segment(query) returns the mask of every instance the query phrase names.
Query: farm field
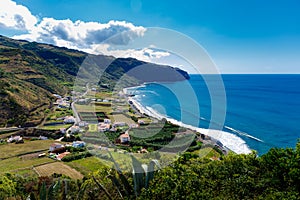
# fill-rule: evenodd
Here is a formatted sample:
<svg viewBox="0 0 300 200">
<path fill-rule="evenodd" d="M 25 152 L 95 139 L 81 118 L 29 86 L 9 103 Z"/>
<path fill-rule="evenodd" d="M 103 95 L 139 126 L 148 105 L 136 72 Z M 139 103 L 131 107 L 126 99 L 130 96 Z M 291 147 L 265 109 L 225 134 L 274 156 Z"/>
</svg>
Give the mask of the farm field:
<svg viewBox="0 0 300 200">
<path fill-rule="evenodd" d="M 130 125 L 131 124 L 135 124 L 135 123 L 131 118 L 126 116 L 122 114 L 114 114 L 116 115 L 111 115 L 111 119 L 115 122 L 125 122 L 125 123 Z"/>
<path fill-rule="evenodd" d="M 0 159 L 13 157 L 16 156 L 23 154 L 27 154 L 39 151 L 47 151 L 49 148 L 50 144 L 54 143 L 54 141 L 52 140 L 44 140 L 28 141 L 24 140 L 26 141 L 22 144 L 16 144 L 12 143 L 10 144 L 0 145 Z"/>
<path fill-rule="evenodd" d="M 99 103 L 100 104 L 92 105 L 83 105 L 75 104 L 75 105 L 77 112 L 101 112 L 110 113 L 112 112 L 112 108 L 110 103 L 104 103 L 106 104 L 102 103 L 103 104 Z"/>
<path fill-rule="evenodd" d="M 88 125 L 89 129 L 89 132 L 98 132 L 98 128 L 97 124 L 90 124 Z"/>
<path fill-rule="evenodd" d="M 59 130 L 61 128 L 66 128 L 67 129 L 71 126 L 73 125 L 67 124 L 62 124 L 60 125 L 55 125 L 47 126 L 43 126 L 39 127 L 40 129 L 47 130 Z"/>
<path fill-rule="evenodd" d="M 55 161 L 51 159 L 46 157 L 40 158 L 33 158 L 29 159 L 22 157 L 11 157 L 13 158 L 5 159 L 0 161 L 0 174 L 9 173 L 13 173 L 20 174 L 21 171 L 27 170 L 28 172 L 26 173 L 30 173 L 29 171 L 31 171 L 34 166 L 42 164 L 51 162 L 55 162 Z"/>
<path fill-rule="evenodd" d="M 87 175 L 92 172 L 96 171 L 100 169 L 105 165 L 104 160 L 100 160 L 99 158 L 92 156 L 94 157 L 82 158 L 84 159 L 75 160 L 70 162 L 64 163 L 67 165 L 75 169 L 85 175 Z"/>
<path fill-rule="evenodd" d="M 202 148 L 193 152 L 198 155 L 200 156 L 198 157 L 204 157 L 208 158 L 215 157 L 220 157 L 220 155 L 217 151 L 210 147 L 204 147 L 206 148 Z"/>
<path fill-rule="evenodd" d="M 38 174 L 40 176 L 50 176 L 55 173 L 59 174 L 63 174 L 73 179 L 82 179 L 83 177 L 83 175 L 79 172 L 67 165 L 61 162 L 53 162 L 55 163 L 51 163 L 34 167 L 34 169 Z"/>
</svg>

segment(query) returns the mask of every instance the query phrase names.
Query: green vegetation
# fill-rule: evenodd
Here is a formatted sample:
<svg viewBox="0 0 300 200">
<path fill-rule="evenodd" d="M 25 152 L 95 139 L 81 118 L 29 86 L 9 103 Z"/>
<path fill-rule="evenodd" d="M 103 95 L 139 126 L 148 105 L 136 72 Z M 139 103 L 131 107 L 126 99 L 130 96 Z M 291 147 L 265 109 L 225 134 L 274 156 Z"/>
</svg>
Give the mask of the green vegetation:
<svg viewBox="0 0 300 200">
<path fill-rule="evenodd" d="M 42 151 L 48 150 L 51 143 L 52 145 L 53 141 L 49 140 L 45 140 L 27 141 L 25 139 L 25 143 L 21 144 L 15 144 L 13 143 L 4 145 L 0 145 L 0 150 L 1 154 L 0 155 L 0 159 L 15 157 L 23 155 L 37 152 Z"/>
<path fill-rule="evenodd" d="M 78 160 L 84 158 L 86 158 L 92 156 L 92 154 L 90 152 L 86 151 L 82 152 L 80 152 L 72 153 L 68 155 L 61 159 L 63 160 L 61 161 L 68 162 L 75 160 Z"/>
<path fill-rule="evenodd" d="M 1 176 L 0 187 L 0 195 L 1 199 L 5 199 L 9 197 L 23 199 L 29 195 L 34 196 L 38 196 L 42 193 L 47 196 L 52 195 L 52 199 L 95 199 L 130 199 L 134 198 L 143 199 L 299 199 L 300 191 L 300 169 L 299 165 L 300 151 L 300 141 L 295 149 L 272 149 L 266 154 L 258 158 L 255 153 L 244 155 L 229 154 L 218 161 L 214 161 L 204 158 L 200 158 L 190 153 L 185 153 L 179 157 L 179 159 L 168 166 L 155 172 L 154 175 L 148 171 L 146 173 L 140 162 L 133 161 L 134 174 L 125 173 L 120 169 L 119 164 L 113 161 L 115 167 L 110 168 L 103 165 L 92 157 L 67 163 L 86 172 L 84 180 L 76 180 L 68 178 L 59 174 L 54 174 L 49 177 L 24 177 L 8 174 Z M 55 168 L 60 168 L 59 162 L 48 164 L 43 168 L 48 169 L 47 165 L 59 164 Z M 52 192 L 51 185 L 57 184 L 57 190 Z M 153 163 L 147 166 L 149 170 L 157 165 Z M 91 166 L 97 164 L 97 169 Z M 87 175 L 90 171 L 94 171 Z"/>
<path fill-rule="evenodd" d="M 73 179 L 82 179 L 83 177 L 83 175 L 74 169 L 68 166 L 61 162 L 54 162 L 42 165 L 41 165 L 34 167 L 34 170 L 42 177 L 52 176 L 54 174 L 59 174 L 64 175 Z"/>
<path fill-rule="evenodd" d="M 75 160 L 65 163 L 66 164 L 80 172 L 86 176 L 91 173 L 96 171 L 99 170 L 100 167 L 104 165 L 103 160 L 101 160 L 98 158 L 94 156 L 90 157 L 84 158 L 83 159 Z"/>
<path fill-rule="evenodd" d="M 98 132 L 98 125 L 96 124 L 89 124 L 89 132 L 93 133 L 94 132 Z"/>
<path fill-rule="evenodd" d="M 59 130 L 61 128 L 66 128 L 67 129 L 71 126 L 73 125 L 71 124 L 59 124 L 61 125 L 56 125 L 48 126 L 50 125 L 38 127 L 41 129 L 44 130 Z"/>
<path fill-rule="evenodd" d="M 52 105 L 54 98 L 51 93 L 55 93 L 63 95 L 73 90 L 82 92 L 87 80 L 96 80 L 100 77 L 99 82 L 92 83 L 99 91 L 106 92 L 105 94 L 89 93 L 89 96 L 93 96 L 103 98 L 110 96 L 113 90 L 140 84 L 144 82 L 155 81 L 178 81 L 189 78 L 188 74 L 183 71 L 169 66 L 165 66 L 148 63 L 131 58 L 114 58 L 109 56 L 99 55 L 90 55 L 86 53 L 74 50 L 33 42 L 20 41 L 0 36 L 0 116 L 0 127 L 11 126 L 35 126 L 40 124 L 45 117 L 45 110 L 49 109 Z M 133 73 L 129 73 L 134 68 L 143 65 L 147 65 L 148 72 L 137 70 Z M 85 61 L 85 68 L 81 68 L 81 73 L 76 80 L 77 85 L 73 87 L 74 80 L 81 65 Z"/>
<path fill-rule="evenodd" d="M 266 154 L 261 157 L 257 157 L 255 153 L 248 155 L 239 155 L 231 154 L 218 161 L 211 161 L 206 159 L 194 158 L 188 159 L 184 156 L 174 163 L 162 170 L 152 183 L 149 189 L 143 191 L 140 199 L 196 199 L 298 199 L 300 192 L 300 167 L 299 163 L 300 153 L 300 143 L 298 143 L 296 151 L 290 148 L 286 149 L 272 149 Z"/>
<path fill-rule="evenodd" d="M 10 158 L 0 161 L 1 162 L 0 169 L 0 174 L 8 173 L 9 172 L 13 172 L 19 174 L 19 171 L 26 170 L 24 169 L 31 170 L 32 170 L 32 167 L 42 164 L 52 162 L 54 162 L 54 160 L 45 157 L 43 158 L 38 158 L 38 155 L 36 155 L 29 159 L 28 159 L 25 157 L 14 157 Z M 23 174 L 24 176 L 24 173 Z"/>
</svg>

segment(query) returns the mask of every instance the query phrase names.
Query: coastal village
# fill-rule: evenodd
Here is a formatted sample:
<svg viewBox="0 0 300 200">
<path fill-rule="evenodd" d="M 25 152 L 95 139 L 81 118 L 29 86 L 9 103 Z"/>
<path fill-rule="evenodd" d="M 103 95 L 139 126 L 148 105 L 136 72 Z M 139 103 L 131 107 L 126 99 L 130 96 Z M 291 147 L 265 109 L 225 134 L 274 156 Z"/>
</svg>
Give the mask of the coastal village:
<svg viewBox="0 0 300 200">
<path fill-rule="evenodd" d="M 87 86 L 83 87 L 84 93 L 80 92 L 72 92 L 72 96 L 62 96 L 57 94 L 53 94 L 55 100 L 52 107 L 46 111 L 47 116 L 41 125 L 37 127 L 19 127 L 15 130 L 1 135 L 1 144 L 0 148 L 7 146 L 15 148 L 26 146 L 27 151 L 19 152 L 15 155 L 11 156 L 5 155 L 0 159 L 5 160 L 17 157 L 21 159 L 30 157 L 32 162 L 28 162 L 28 166 L 20 165 L 27 170 L 32 170 L 39 175 L 51 175 L 51 173 L 62 173 L 70 176 L 74 171 L 72 162 L 88 159 L 100 158 L 109 162 L 110 158 L 106 152 L 110 152 L 117 157 L 128 153 L 140 154 L 145 159 L 150 152 L 156 152 L 154 158 L 159 159 L 163 154 L 164 158 L 169 155 L 185 151 L 195 152 L 212 160 L 218 160 L 222 155 L 227 154 L 230 150 L 224 146 L 221 142 L 208 136 L 189 129 L 172 124 L 165 119 L 157 119 L 144 112 L 139 103 L 135 101 L 132 94 L 127 94 L 125 90 L 115 93 L 101 91 L 95 86 L 91 88 Z M 51 170 L 51 166 L 56 162 L 61 162 L 59 169 L 56 167 Z M 64 173 L 62 169 L 69 169 L 70 173 Z M 44 168 L 50 168 L 46 173 Z M 173 146 L 167 144 L 172 142 Z M 41 150 L 38 144 L 43 147 Z M 32 143 L 34 147 L 30 148 Z M 159 149 L 163 149 L 162 153 Z"/>
</svg>

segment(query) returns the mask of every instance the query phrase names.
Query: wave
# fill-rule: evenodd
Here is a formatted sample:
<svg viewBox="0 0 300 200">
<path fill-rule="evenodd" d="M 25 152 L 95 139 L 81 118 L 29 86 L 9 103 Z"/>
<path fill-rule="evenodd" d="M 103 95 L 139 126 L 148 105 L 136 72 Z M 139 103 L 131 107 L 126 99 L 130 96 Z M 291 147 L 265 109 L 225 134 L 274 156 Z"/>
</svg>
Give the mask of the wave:
<svg viewBox="0 0 300 200">
<path fill-rule="evenodd" d="M 224 126 L 224 128 L 225 128 L 240 135 L 253 139 L 260 142 L 264 142 L 264 141 L 251 135 L 244 132 L 240 131 L 228 126 Z"/>
<path fill-rule="evenodd" d="M 210 123 L 217 125 L 219 127 L 224 127 L 226 129 L 238 134 L 255 140 L 260 142 L 264 142 L 264 141 L 249 134 L 233 128 L 225 125 L 224 126 L 215 122 L 213 122 L 203 117 L 196 116 L 196 115 L 188 111 L 180 109 L 174 107 L 174 109 L 176 109 L 186 113 L 192 116 L 193 117 L 195 117 L 204 121 Z"/>
<path fill-rule="evenodd" d="M 248 154 L 252 152 L 244 140 L 237 136 L 231 133 L 220 130 L 208 129 L 201 128 L 186 124 L 182 122 L 175 119 L 168 117 L 170 116 L 165 116 L 148 106 L 144 106 L 139 102 L 135 99 L 130 97 L 129 99 L 132 103 L 140 112 L 153 117 L 160 120 L 164 118 L 168 121 L 179 126 L 187 128 L 191 130 L 193 130 L 205 135 L 209 136 L 214 139 L 219 141 L 226 147 L 234 152 L 238 154 Z"/>
</svg>

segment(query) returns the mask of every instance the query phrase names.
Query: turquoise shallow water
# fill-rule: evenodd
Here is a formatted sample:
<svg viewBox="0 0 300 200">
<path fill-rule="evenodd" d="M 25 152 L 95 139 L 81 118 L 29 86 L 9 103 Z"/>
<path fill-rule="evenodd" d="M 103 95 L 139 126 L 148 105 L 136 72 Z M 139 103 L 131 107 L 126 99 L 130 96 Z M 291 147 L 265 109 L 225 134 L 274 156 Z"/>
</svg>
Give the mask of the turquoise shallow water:
<svg viewBox="0 0 300 200">
<path fill-rule="evenodd" d="M 194 126 L 204 128 L 208 128 L 221 129 L 241 137 L 248 145 L 252 149 L 256 150 L 260 155 L 266 152 L 272 147 L 294 147 L 300 135 L 300 75 L 222 75 L 225 92 L 225 96 L 222 95 L 222 83 L 218 82 L 215 75 L 205 75 L 205 77 L 198 75 L 191 75 L 191 80 L 173 83 L 153 83 L 147 84 L 143 87 L 136 88 L 133 92 L 136 94 L 135 99 L 141 103 L 144 107 L 151 107 L 155 110 L 164 115 Z"/>
</svg>

